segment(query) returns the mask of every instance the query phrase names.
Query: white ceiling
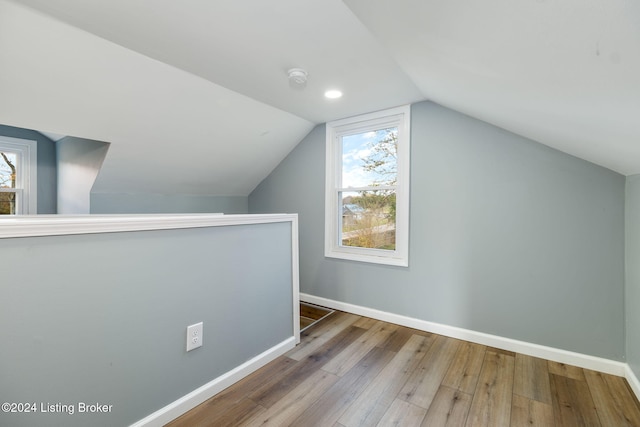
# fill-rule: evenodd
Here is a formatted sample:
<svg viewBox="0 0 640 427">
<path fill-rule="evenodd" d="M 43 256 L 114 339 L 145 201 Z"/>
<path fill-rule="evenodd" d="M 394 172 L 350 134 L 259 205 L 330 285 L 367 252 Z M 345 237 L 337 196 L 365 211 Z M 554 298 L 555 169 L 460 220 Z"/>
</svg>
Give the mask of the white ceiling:
<svg viewBox="0 0 640 427">
<path fill-rule="evenodd" d="M 426 98 L 545 144 L 627 175 L 640 173 L 640 2 L 633 0 L 393 0 L 346 0 L 356 15 L 381 42 Z M 389 15 L 402 25 L 389 25 Z"/>
<path fill-rule="evenodd" d="M 96 187 L 97 191 L 166 192 L 247 195 L 317 123 L 428 99 L 624 174 L 640 173 L 640 3 L 633 0 L 347 0 L 180 0 L 0 0 L 0 53 L 10 66 L 0 74 L 0 90 L 6 102 L 0 103 L 0 123 L 113 142 Z M 305 90 L 290 88 L 285 71 L 293 67 L 304 67 L 310 75 Z M 341 100 L 328 101 L 321 96 L 325 89 L 339 87 L 345 94 Z"/>
</svg>

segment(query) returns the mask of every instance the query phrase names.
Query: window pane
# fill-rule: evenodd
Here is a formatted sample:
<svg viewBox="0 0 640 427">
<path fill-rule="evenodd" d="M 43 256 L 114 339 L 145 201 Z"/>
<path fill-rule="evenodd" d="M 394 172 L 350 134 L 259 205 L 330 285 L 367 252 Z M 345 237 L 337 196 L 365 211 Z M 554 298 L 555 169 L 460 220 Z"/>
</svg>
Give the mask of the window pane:
<svg viewBox="0 0 640 427">
<path fill-rule="evenodd" d="M 397 143 L 398 127 L 389 128 L 355 134 L 342 137 L 342 188 L 388 185 L 395 185 L 397 181 Z"/>
<path fill-rule="evenodd" d="M 0 188 L 16 188 L 16 177 L 17 157 L 17 153 L 5 152 L 0 152 Z"/>
<path fill-rule="evenodd" d="M 396 238 L 396 191 L 384 190 L 379 191 L 339 192 L 342 216 L 340 241 L 343 246 L 395 250 Z"/>
<path fill-rule="evenodd" d="M 16 194 L 12 192 L 0 192 L 0 215 L 15 215 L 15 200 Z"/>
</svg>

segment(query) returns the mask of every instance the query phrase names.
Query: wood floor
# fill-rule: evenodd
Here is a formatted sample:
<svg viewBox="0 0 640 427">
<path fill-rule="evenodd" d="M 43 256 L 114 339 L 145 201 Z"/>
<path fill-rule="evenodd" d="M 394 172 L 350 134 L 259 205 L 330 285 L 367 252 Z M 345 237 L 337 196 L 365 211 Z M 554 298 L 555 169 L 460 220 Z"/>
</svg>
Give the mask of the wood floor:
<svg viewBox="0 0 640 427">
<path fill-rule="evenodd" d="M 300 345 L 171 423 L 169 427 L 196 426 L 326 426 L 339 427 L 362 426 L 612 426 L 640 426 L 640 405 L 623 378 L 604 374 L 420 331 L 342 312 L 335 312 L 303 331 Z"/>
</svg>

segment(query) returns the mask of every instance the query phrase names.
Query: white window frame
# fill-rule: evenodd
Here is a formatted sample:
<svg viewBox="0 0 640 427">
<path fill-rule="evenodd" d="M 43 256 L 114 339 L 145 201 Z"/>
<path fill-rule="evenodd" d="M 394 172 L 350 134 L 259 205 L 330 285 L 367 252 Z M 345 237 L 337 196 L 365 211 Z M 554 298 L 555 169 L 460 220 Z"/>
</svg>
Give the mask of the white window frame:
<svg viewBox="0 0 640 427">
<path fill-rule="evenodd" d="M 409 243 L 410 154 L 410 105 L 390 109 L 326 123 L 326 174 L 325 197 L 325 257 L 381 264 L 408 267 Z M 341 237 L 341 205 L 338 193 L 349 189 L 341 187 L 342 163 L 342 136 L 387 128 L 397 125 L 398 131 L 397 164 L 396 202 L 396 250 L 387 250 L 355 247 L 342 245 Z"/>
<path fill-rule="evenodd" d="M 22 215 L 26 214 L 33 215 L 37 214 L 37 141 L 9 137 L 0 135 L 0 151 L 6 151 L 13 152 L 18 154 L 18 161 L 16 167 L 18 171 L 16 179 L 16 189 L 0 189 L 1 192 L 16 192 L 16 207 L 15 211 L 17 215 Z"/>
</svg>

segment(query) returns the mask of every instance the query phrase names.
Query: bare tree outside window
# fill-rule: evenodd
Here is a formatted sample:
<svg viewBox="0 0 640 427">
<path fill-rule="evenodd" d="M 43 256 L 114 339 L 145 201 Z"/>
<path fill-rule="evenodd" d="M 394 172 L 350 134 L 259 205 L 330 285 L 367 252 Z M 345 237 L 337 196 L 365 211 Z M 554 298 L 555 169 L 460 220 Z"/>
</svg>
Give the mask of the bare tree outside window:
<svg viewBox="0 0 640 427">
<path fill-rule="evenodd" d="M 17 157 L 15 153 L 5 152 L 0 152 L 0 189 L 15 189 L 16 187 L 17 170 L 16 169 Z M 15 201 L 16 195 L 15 191 L 0 191 L 0 215 L 6 215 L 15 214 Z"/>
<path fill-rule="evenodd" d="M 357 192 L 342 192 L 342 244 L 346 246 L 391 250 L 395 250 L 396 212 L 397 157 L 397 126 L 343 137 L 343 187 L 363 188 Z"/>
<path fill-rule="evenodd" d="M 406 105 L 326 123 L 325 257 L 408 267 L 409 232 L 410 122 L 410 107 Z"/>
</svg>

